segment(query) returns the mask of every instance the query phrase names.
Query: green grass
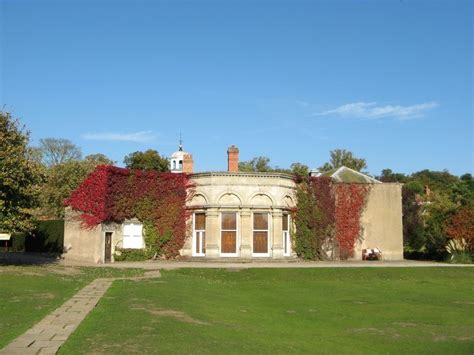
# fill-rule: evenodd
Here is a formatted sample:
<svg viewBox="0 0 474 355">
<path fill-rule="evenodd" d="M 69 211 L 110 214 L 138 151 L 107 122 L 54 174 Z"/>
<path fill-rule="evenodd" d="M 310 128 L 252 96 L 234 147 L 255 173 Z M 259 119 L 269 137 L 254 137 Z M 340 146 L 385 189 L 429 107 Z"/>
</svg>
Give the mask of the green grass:
<svg viewBox="0 0 474 355">
<path fill-rule="evenodd" d="M 187 269 L 163 272 L 162 278 L 142 281 L 116 281 L 99 303 L 59 351 L 63 354 L 92 353 L 290 353 L 361 353 L 406 353 L 473 354 L 474 347 L 474 268 L 411 268 L 329 269 L 254 269 L 231 272 L 224 270 Z"/>
<path fill-rule="evenodd" d="M 59 306 L 83 287 L 97 277 L 110 277 L 134 275 L 141 275 L 143 271 L 134 269 L 123 271 L 118 269 L 104 268 L 70 268 L 58 266 L 0 266 L 0 349 L 16 337 L 20 335 L 49 313 Z"/>
</svg>

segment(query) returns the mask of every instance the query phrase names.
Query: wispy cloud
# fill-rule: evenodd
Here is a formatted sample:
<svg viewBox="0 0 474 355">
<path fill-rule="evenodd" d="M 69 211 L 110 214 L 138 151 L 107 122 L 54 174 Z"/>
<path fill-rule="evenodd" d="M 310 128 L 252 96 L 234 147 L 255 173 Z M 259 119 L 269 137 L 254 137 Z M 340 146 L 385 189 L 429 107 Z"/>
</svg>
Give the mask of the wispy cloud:
<svg viewBox="0 0 474 355">
<path fill-rule="evenodd" d="M 406 120 L 424 116 L 427 111 L 440 105 L 436 102 L 427 102 L 408 106 L 396 105 L 383 105 L 376 102 L 357 102 L 342 105 L 336 108 L 329 110 L 315 113 L 311 116 L 336 116 L 350 118 L 374 120 L 376 119 L 393 118 L 400 120 Z"/>
<path fill-rule="evenodd" d="M 138 131 L 140 132 L 122 133 L 107 132 L 97 133 L 87 133 L 82 135 L 82 138 L 89 140 L 114 141 L 142 142 L 147 142 L 152 140 L 156 138 L 156 135 L 151 131 Z"/>
<path fill-rule="evenodd" d="M 308 102 L 303 100 L 296 100 L 296 104 L 300 106 L 301 107 L 308 107 L 312 105 Z"/>
</svg>

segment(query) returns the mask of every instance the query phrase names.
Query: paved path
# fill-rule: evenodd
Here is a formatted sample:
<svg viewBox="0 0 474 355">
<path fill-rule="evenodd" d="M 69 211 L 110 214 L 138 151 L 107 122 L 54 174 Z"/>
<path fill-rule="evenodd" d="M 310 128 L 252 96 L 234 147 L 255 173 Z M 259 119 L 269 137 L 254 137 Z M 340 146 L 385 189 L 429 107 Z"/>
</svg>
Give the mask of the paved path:
<svg viewBox="0 0 474 355">
<path fill-rule="evenodd" d="M 47 354 L 56 354 L 60 347 L 74 331 L 79 325 L 90 311 L 94 308 L 110 286 L 114 280 L 123 279 L 138 280 L 156 277 L 160 277 L 160 273 L 157 269 L 156 271 L 146 272 L 144 276 L 128 278 L 113 278 L 107 279 L 101 278 L 95 280 L 81 290 L 70 299 L 31 328 L 22 335 L 18 337 L 4 348 L 0 350 L 0 355 Z"/>
<path fill-rule="evenodd" d="M 118 262 L 107 264 L 100 264 L 77 262 L 70 260 L 61 260 L 58 264 L 66 266 L 89 266 L 102 267 L 125 268 L 140 268 L 146 270 L 170 270 L 184 268 L 223 268 L 227 269 L 232 268 L 244 269 L 251 268 L 363 268 L 398 267 L 474 267 L 474 264 L 453 264 L 437 262 L 408 260 L 398 261 L 304 261 L 300 260 L 282 261 L 276 261 L 270 260 L 266 261 L 230 260 L 228 259 L 224 261 L 204 260 L 200 261 L 190 260 L 176 260 L 168 261 L 164 260 L 135 262 Z"/>
<path fill-rule="evenodd" d="M 0 350 L 0 354 L 55 354 L 61 346 L 78 326 L 86 316 L 96 305 L 112 283 L 113 279 L 97 279 L 82 289 L 70 299 L 35 325 L 4 348 Z"/>
</svg>

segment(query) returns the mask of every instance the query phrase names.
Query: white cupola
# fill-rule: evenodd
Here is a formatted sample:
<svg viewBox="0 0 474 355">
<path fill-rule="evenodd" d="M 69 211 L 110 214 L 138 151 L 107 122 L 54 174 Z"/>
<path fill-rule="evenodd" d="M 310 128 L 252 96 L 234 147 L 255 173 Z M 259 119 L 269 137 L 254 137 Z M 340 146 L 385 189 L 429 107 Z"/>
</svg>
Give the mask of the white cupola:
<svg viewBox="0 0 474 355">
<path fill-rule="evenodd" d="M 188 153 L 183 150 L 182 140 L 180 139 L 178 150 L 171 155 L 170 160 L 170 171 L 173 173 L 192 173 L 193 168 L 193 164 L 192 155 Z"/>
</svg>

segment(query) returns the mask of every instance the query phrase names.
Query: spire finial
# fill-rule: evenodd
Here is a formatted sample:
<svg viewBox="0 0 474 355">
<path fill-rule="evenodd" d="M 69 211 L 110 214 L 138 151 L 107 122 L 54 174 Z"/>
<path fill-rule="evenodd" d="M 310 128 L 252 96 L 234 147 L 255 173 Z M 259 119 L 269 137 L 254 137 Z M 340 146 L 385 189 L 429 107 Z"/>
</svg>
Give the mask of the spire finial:
<svg viewBox="0 0 474 355">
<path fill-rule="evenodd" d="M 179 149 L 179 151 L 183 151 L 182 139 L 182 135 L 180 131 Z"/>
</svg>

